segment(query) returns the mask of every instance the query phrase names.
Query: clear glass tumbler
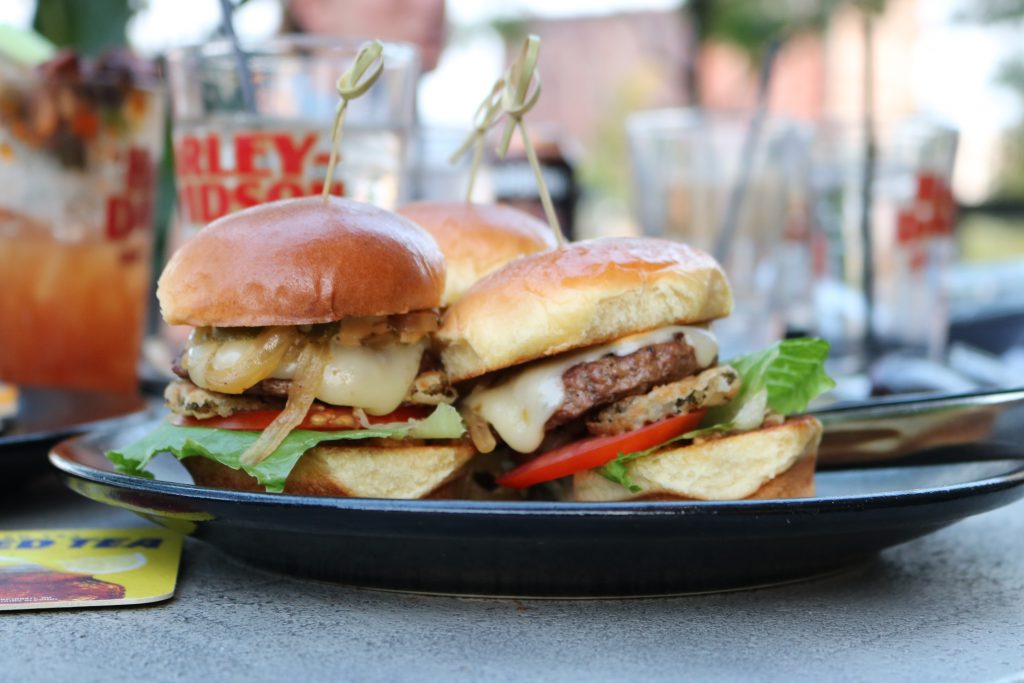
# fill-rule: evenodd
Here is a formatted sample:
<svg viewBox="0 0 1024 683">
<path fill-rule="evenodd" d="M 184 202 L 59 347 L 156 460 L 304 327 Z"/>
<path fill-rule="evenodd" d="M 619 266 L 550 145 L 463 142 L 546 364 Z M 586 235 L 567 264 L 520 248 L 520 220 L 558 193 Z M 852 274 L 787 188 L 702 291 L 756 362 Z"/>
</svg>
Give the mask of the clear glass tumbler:
<svg viewBox="0 0 1024 683">
<path fill-rule="evenodd" d="M 786 119 L 764 118 L 752 143 L 750 115 L 677 109 L 636 113 L 626 121 L 632 164 L 635 212 L 645 234 L 684 241 L 719 257 L 732 285 L 735 303 L 733 315 L 714 324 L 724 358 L 758 349 L 786 334 L 787 322 L 801 319 L 801 311 L 809 306 L 809 263 L 806 238 L 807 218 L 806 190 L 810 135 L 807 128 Z M 733 210 L 732 239 L 720 238 Z"/>
<path fill-rule="evenodd" d="M 816 333 L 831 341 L 834 370 L 840 373 L 856 373 L 865 370 L 870 360 L 891 352 L 939 361 L 945 351 L 949 324 L 947 281 L 954 254 L 953 227 L 955 219 L 955 205 L 950 186 L 957 141 L 955 130 L 920 120 L 909 120 L 876 128 L 870 158 L 864 126 L 829 124 L 821 125 L 815 142 L 813 171 L 815 312 Z M 865 221 L 864 206 L 871 201 Z"/>
<path fill-rule="evenodd" d="M 252 83 L 253 101 L 248 103 L 242 88 L 237 59 L 229 41 L 218 41 L 173 51 L 168 56 L 168 75 L 173 111 L 175 161 L 179 218 L 176 240 L 187 239 L 204 225 L 230 212 L 272 200 L 321 193 L 331 147 L 331 128 L 339 99 L 335 81 L 351 63 L 364 41 L 302 36 L 283 36 L 242 46 Z M 409 134 L 415 118 L 415 96 L 420 62 L 415 46 L 388 42 L 384 49 L 382 74 L 369 91 L 348 105 L 339 161 L 332 192 L 393 209 L 405 193 Z"/>
</svg>

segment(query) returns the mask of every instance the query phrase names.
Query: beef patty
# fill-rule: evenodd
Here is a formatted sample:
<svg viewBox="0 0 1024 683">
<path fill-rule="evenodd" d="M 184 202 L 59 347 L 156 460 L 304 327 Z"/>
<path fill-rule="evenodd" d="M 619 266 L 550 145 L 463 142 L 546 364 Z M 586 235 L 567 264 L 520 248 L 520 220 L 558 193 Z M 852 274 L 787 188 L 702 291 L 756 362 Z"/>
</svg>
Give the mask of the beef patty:
<svg viewBox="0 0 1024 683">
<path fill-rule="evenodd" d="M 687 343 L 683 335 L 677 335 L 673 341 L 650 345 L 625 356 L 608 355 L 593 361 L 577 364 L 567 369 L 562 378 L 566 396 L 561 405 L 546 423 L 545 429 L 549 430 L 579 418 L 594 408 L 618 401 L 628 396 L 646 393 L 656 386 L 676 381 L 696 373 L 699 369 L 694 349 Z"/>
</svg>

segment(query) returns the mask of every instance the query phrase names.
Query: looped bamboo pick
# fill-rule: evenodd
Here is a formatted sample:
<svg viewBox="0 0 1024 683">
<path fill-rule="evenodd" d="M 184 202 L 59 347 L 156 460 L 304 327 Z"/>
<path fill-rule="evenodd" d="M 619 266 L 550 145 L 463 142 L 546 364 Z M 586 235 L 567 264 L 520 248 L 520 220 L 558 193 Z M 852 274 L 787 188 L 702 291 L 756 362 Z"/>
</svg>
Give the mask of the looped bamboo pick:
<svg viewBox="0 0 1024 683">
<path fill-rule="evenodd" d="M 377 39 L 363 45 L 358 52 L 352 64 L 339 78 L 336 84 L 336 89 L 341 99 L 337 106 L 332 128 L 331 151 L 322 193 L 324 201 L 328 200 L 336 166 L 345 115 L 349 101 L 357 98 L 366 93 L 379 77 L 383 69 L 383 44 Z"/>
<path fill-rule="evenodd" d="M 513 132 L 518 128 L 527 157 L 535 176 L 541 200 L 547 219 L 560 247 L 565 246 L 565 240 L 547 187 L 543 177 L 537 156 L 522 117 L 532 109 L 539 99 L 541 92 L 541 82 L 540 75 L 536 68 L 540 45 L 540 37 L 531 34 L 526 39 L 517 57 L 509 67 L 503 80 L 505 85 L 502 90 L 501 105 L 508 119 L 503 135 L 496 151 L 502 159 L 507 155 Z"/>
<path fill-rule="evenodd" d="M 486 132 L 497 123 L 502 113 L 501 102 L 501 93 L 504 88 L 504 79 L 502 78 L 495 83 L 487 97 L 480 105 L 474 115 L 474 129 L 462 144 L 449 158 L 449 163 L 454 164 L 473 145 L 473 156 L 469 182 L 466 194 L 466 202 L 471 201 L 477 175 L 485 144 Z"/>
<path fill-rule="evenodd" d="M 565 240 L 540 168 L 539 162 L 522 118 L 539 100 L 541 89 L 540 75 L 536 68 L 540 44 L 539 36 L 529 35 L 516 59 L 510 66 L 503 77 L 496 82 L 474 115 L 474 129 L 462 144 L 451 156 L 450 163 L 455 163 L 472 145 L 474 152 L 471 173 L 466 199 L 470 202 L 484 147 L 487 131 L 498 123 L 504 115 L 507 120 L 506 126 L 496 151 L 502 159 L 506 156 L 514 130 L 519 130 L 528 159 L 533 171 L 548 222 L 560 246 L 564 246 Z"/>
</svg>

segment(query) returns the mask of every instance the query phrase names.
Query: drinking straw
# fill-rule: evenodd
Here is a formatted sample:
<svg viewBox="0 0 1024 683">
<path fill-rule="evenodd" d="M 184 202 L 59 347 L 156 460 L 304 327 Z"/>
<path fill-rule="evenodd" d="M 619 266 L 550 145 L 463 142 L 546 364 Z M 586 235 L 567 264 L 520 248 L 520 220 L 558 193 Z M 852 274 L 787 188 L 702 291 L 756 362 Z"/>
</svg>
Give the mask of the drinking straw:
<svg viewBox="0 0 1024 683">
<path fill-rule="evenodd" d="M 874 316 L 875 302 L 874 287 L 873 242 L 871 221 L 873 201 L 873 187 L 877 148 L 874 113 L 873 85 L 874 81 L 873 56 L 873 21 L 869 11 L 862 10 L 863 24 L 864 52 L 863 101 L 862 121 L 864 128 L 864 141 L 863 178 L 860 224 L 862 251 L 862 283 L 866 317 L 865 332 L 865 350 L 870 361 L 879 351 Z"/>
<path fill-rule="evenodd" d="M 240 45 L 237 35 L 234 30 L 232 18 L 233 14 L 233 7 L 230 0 L 220 0 L 223 30 L 230 42 L 235 60 L 243 102 L 246 110 L 250 112 L 256 112 L 256 107 L 252 76 L 249 69 L 246 56 Z"/>
<path fill-rule="evenodd" d="M 745 133 L 740 155 L 737 180 L 730 192 L 718 237 L 714 245 L 713 255 L 720 262 L 725 263 L 730 252 L 735 236 L 742 207 L 745 200 L 755 156 L 763 127 L 774 62 L 781 43 L 780 38 L 775 38 L 768 45 L 762 63 L 758 85 L 755 109 Z"/>
</svg>

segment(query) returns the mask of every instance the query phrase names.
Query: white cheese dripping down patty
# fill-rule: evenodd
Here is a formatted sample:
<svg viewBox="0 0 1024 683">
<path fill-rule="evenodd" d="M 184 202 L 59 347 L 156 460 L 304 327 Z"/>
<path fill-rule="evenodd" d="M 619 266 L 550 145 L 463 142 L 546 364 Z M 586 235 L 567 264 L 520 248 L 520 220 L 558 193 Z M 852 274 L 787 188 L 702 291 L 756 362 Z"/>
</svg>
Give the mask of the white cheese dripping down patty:
<svg viewBox="0 0 1024 683">
<path fill-rule="evenodd" d="M 652 345 L 671 341 L 680 333 L 694 350 L 699 369 L 704 369 L 713 363 L 718 353 L 718 344 L 713 334 L 706 329 L 689 326 L 668 326 L 645 333 L 628 336 L 607 344 L 566 353 L 532 364 L 523 371 L 495 386 L 476 388 L 466 399 L 467 408 L 487 421 L 507 445 L 517 451 L 527 453 L 535 451 L 543 441 L 545 424 L 564 402 L 565 392 L 562 377 L 566 370 L 575 365 L 596 360 L 607 355 L 625 356 Z"/>
<path fill-rule="evenodd" d="M 328 356 L 316 398 L 331 405 L 361 408 L 372 415 L 383 415 L 398 409 L 418 374 L 422 355 L 427 345 L 425 338 L 414 344 L 391 344 L 376 348 L 344 345 L 334 336 L 328 345 Z M 228 369 L 240 360 L 254 342 L 253 337 L 241 337 L 203 341 L 190 346 L 186 353 L 185 362 L 191 381 L 202 388 L 211 389 L 205 378 L 206 368 Z M 289 352 L 278 366 L 264 378 L 294 379 L 297 354 Z"/>
</svg>

